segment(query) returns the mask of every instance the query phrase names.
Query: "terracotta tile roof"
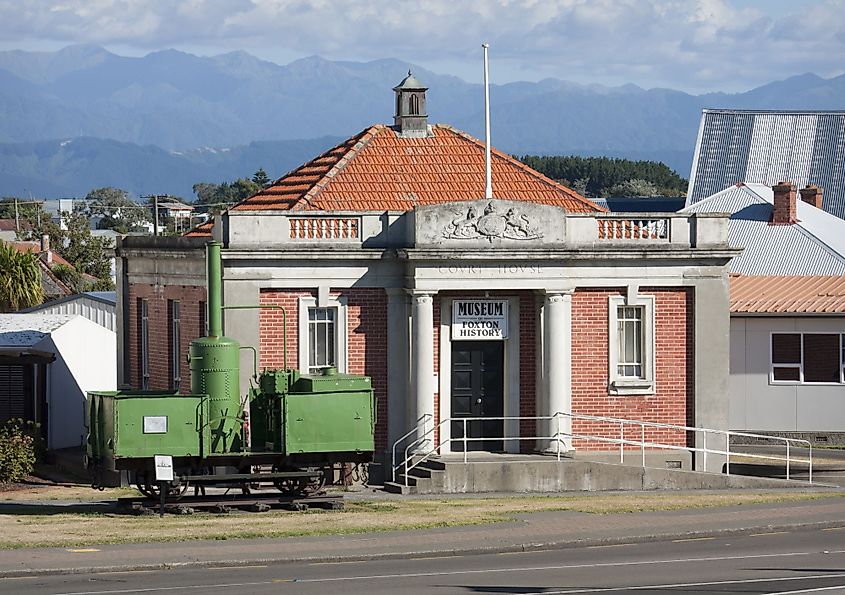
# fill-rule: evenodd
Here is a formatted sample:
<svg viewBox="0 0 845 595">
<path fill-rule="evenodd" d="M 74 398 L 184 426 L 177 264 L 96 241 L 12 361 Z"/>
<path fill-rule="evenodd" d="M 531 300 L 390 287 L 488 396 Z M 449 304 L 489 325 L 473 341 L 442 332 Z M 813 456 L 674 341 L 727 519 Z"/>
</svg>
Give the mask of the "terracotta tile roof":
<svg viewBox="0 0 845 595">
<path fill-rule="evenodd" d="M 767 314 L 824 314 L 845 313 L 845 276 L 746 276 L 739 275 L 730 277 L 730 313 Z"/>
<path fill-rule="evenodd" d="M 213 223 L 214 221 L 212 217 L 206 221 L 200 224 L 188 231 L 183 234 L 184 237 L 205 237 L 212 238 L 212 233 Z"/>
<path fill-rule="evenodd" d="M 20 252 L 33 252 L 41 257 L 45 253 L 42 252 L 40 242 L 36 241 L 14 241 L 12 242 L 7 242 Z M 50 264 L 59 264 L 73 268 L 73 265 L 59 254 L 53 250 L 49 250 L 50 256 Z"/>
<path fill-rule="evenodd" d="M 0 231 L 16 231 L 18 225 L 15 219 L 11 218 L 12 219 L 0 219 Z M 31 230 L 32 228 L 31 224 L 25 220 L 20 222 L 20 228 L 24 230 Z"/>
<path fill-rule="evenodd" d="M 279 179 L 266 189 L 234 206 L 232 210 L 289 210 L 408 211 L 415 206 L 484 198 L 484 143 L 447 125 L 434 125 L 432 138 L 399 138 L 390 126 L 374 125 Z M 492 150 L 492 178 L 494 197 L 502 199 L 519 200 L 558 206 L 572 212 L 596 212 L 604 209 L 501 152 Z"/>
</svg>

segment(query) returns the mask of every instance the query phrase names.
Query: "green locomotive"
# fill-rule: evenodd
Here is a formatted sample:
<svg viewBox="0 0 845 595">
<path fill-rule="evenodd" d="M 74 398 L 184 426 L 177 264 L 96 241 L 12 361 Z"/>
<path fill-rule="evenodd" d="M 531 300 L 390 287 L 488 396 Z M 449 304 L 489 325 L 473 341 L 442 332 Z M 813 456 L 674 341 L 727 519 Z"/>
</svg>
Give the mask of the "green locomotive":
<svg viewBox="0 0 845 595">
<path fill-rule="evenodd" d="M 156 391 L 116 391 L 88 393 L 85 416 L 87 436 L 86 457 L 93 487 L 101 487 L 105 472 L 128 470 L 141 493 L 156 498 L 162 484 L 170 495 L 181 495 L 190 484 L 219 484 L 248 486 L 270 481 L 285 494 L 300 495 L 323 484 L 332 465 L 339 463 L 365 463 L 373 460 L 376 402 L 369 377 L 336 373 L 332 367 L 319 376 L 303 375 L 293 369 L 263 370 L 242 400 L 239 384 L 240 345 L 235 340 L 222 336 L 221 245 L 211 241 L 207 248 L 208 286 L 208 333 L 190 344 L 191 394 Z M 155 456 L 172 458 L 173 480 L 163 484 L 156 479 Z"/>
</svg>

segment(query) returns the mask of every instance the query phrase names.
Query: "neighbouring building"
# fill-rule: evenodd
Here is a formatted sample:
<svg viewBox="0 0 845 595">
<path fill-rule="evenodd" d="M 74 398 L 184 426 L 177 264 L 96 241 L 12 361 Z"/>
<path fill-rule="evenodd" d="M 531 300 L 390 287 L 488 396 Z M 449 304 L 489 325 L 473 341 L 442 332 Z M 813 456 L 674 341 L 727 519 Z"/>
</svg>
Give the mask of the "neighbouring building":
<svg viewBox="0 0 845 595">
<path fill-rule="evenodd" d="M 731 261 L 730 424 L 731 429 L 806 438 L 818 442 L 842 443 L 845 436 L 845 288 L 845 221 L 820 209 L 823 190 L 811 185 L 798 192 L 792 183 L 782 183 L 770 186 L 738 183 L 680 211 L 687 214 L 730 212 L 729 235 L 731 246 L 744 250 Z"/>
<path fill-rule="evenodd" d="M 730 422 L 731 428 L 807 439 L 816 443 L 843 444 L 845 437 L 845 276 L 737 276 L 731 278 L 731 343 Z"/>
<path fill-rule="evenodd" d="M 723 429 L 728 427 L 727 386 L 729 320 L 727 263 L 737 252 L 728 246 L 726 216 L 707 213 L 636 216 L 612 214 L 497 150 L 492 153 L 492 198 L 485 198 L 485 144 L 447 125 L 427 123 L 425 87 L 411 75 L 397 86 L 394 125 L 372 125 L 181 238 L 124 238 L 118 247 L 118 308 L 122 382 L 135 387 L 188 389 L 184 357 L 189 342 L 205 327 L 204 244 L 213 237 L 223 243 L 223 303 L 285 307 L 286 322 L 279 309 L 227 310 L 224 315 L 225 334 L 258 349 L 260 368 L 293 366 L 310 373 L 327 366 L 372 377 L 378 401 L 377 448 L 386 455 L 395 441 L 421 423 L 440 428 L 426 438 L 448 452 L 463 449 L 461 417 L 486 418 L 469 426 L 470 448 L 521 453 L 549 449 L 549 423 L 535 418 L 562 412 Z M 618 433 L 618 424 L 576 418 L 564 427 L 566 447 L 581 450 L 614 448 L 571 438 L 568 434 Z M 696 443 L 691 433 L 653 426 L 646 436 L 683 448 Z M 241 381 L 244 388 L 252 373 L 252 354 L 243 352 Z"/>
<path fill-rule="evenodd" d="M 67 314 L 80 315 L 111 331 L 116 332 L 116 291 L 91 291 L 71 295 L 20 311 L 22 313 Z"/>
<path fill-rule="evenodd" d="M 10 418 L 20 418 L 40 424 L 43 436 L 49 449 L 78 447 L 84 444 L 83 414 L 87 390 L 114 390 L 116 386 L 116 348 L 115 333 L 81 316 L 68 314 L 14 313 L 0 315 L 0 425 Z"/>
<path fill-rule="evenodd" d="M 687 206 L 692 205 L 738 182 L 757 183 L 770 186 L 787 179 L 802 188 L 810 184 L 824 189 L 823 209 L 841 218 L 845 217 L 845 111 L 774 111 L 707 109 L 703 112 L 691 170 Z"/>
</svg>

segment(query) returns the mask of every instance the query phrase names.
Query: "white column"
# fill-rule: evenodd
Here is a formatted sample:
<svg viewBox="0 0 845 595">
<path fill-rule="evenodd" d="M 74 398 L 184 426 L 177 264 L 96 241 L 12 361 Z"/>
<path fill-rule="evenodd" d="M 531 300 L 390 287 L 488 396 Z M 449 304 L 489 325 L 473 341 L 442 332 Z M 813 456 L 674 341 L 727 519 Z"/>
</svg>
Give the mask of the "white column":
<svg viewBox="0 0 845 595">
<path fill-rule="evenodd" d="M 549 292 L 547 296 L 544 310 L 545 318 L 544 326 L 548 384 L 547 388 L 548 402 L 547 415 L 558 413 L 571 413 L 571 315 L 572 297 L 571 292 Z M 560 421 L 552 420 L 548 427 L 550 436 L 559 430 L 563 433 L 571 432 L 571 419 L 560 417 Z M 560 450 L 570 450 L 572 446 L 571 439 L 565 438 Z M 549 451 L 556 452 L 558 447 L 555 442 L 547 444 Z"/>
<path fill-rule="evenodd" d="M 428 421 L 425 429 L 432 429 L 434 421 L 434 331 L 433 300 L 431 294 L 413 294 L 412 318 L 413 394 L 417 408 L 410 411 L 416 415 L 411 421 L 412 425 L 427 416 Z M 424 442 L 418 445 L 416 451 L 429 451 L 433 446 L 433 435 L 429 435 Z"/>
</svg>

